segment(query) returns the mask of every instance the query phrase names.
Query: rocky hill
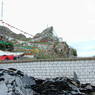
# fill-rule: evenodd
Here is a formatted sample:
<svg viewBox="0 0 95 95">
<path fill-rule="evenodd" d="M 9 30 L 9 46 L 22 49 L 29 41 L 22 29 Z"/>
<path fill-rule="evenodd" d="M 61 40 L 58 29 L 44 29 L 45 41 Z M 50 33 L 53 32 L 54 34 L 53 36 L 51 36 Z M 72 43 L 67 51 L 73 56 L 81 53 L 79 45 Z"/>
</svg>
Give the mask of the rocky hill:
<svg viewBox="0 0 95 95">
<path fill-rule="evenodd" d="M 13 32 L 8 28 L 4 26 L 0 26 L 0 35 L 4 37 L 5 39 L 10 41 L 14 43 L 14 48 L 19 48 L 17 49 L 22 50 L 24 47 L 25 51 L 27 49 L 31 49 L 33 50 L 33 47 L 36 47 L 37 52 L 34 52 L 35 57 L 38 58 L 56 58 L 56 57 L 58 58 L 63 57 L 61 58 L 66 57 L 75 57 L 77 56 L 77 52 L 76 49 L 71 48 L 66 42 L 62 41 L 60 41 L 60 39 L 55 35 L 54 34 L 54 30 L 52 26 L 47 28 L 40 33 L 38 33 L 32 38 L 26 38 L 26 36 L 22 34 L 17 34 Z M 38 51 L 39 49 L 39 53 Z M 33 51 L 32 52 L 33 55 Z M 16 47 L 17 46 L 19 47 Z"/>
<path fill-rule="evenodd" d="M 13 39 L 17 39 L 21 40 L 26 39 L 25 35 L 21 34 L 17 34 L 12 31 L 8 28 L 4 26 L 0 26 L 0 36 L 2 36 L 6 39 L 10 40 Z"/>
<path fill-rule="evenodd" d="M 60 40 L 58 39 L 59 38 L 55 36 L 53 32 L 53 27 L 51 27 L 53 26 L 49 27 L 42 31 L 41 33 L 37 33 L 33 38 L 34 41 L 39 41 L 37 40 L 42 41 L 51 41 L 52 42 Z"/>
<path fill-rule="evenodd" d="M 61 40 L 57 37 L 59 36 L 54 35 L 54 30 L 52 26 L 50 27 L 49 27 L 44 30 L 40 33 L 38 33 L 34 36 L 32 40 L 37 42 L 46 42 L 51 44 L 46 44 L 42 46 L 45 47 L 46 51 L 46 53 L 44 50 L 43 55 L 41 51 L 41 55 L 40 53 L 39 57 L 43 56 L 42 57 L 48 56 L 49 55 L 52 59 L 52 57 L 56 58 L 54 57 L 73 57 L 77 56 L 77 52 L 76 49 L 70 47 L 66 42 L 62 41 L 59 41 Z M 39 44 L 41 43 L 37 43 Z M 45 56 L 44 55 L 45 53 Z"/>
</svg>

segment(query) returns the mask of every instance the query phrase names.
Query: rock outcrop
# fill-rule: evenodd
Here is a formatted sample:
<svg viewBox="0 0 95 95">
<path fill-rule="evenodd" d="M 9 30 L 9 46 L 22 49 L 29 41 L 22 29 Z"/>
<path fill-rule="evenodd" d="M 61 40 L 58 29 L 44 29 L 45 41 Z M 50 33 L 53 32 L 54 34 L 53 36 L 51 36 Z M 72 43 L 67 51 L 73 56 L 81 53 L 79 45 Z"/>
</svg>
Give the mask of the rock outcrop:
<svg viewBox="0 0 95 95">
<path fill-rule="evenodd" d="M 33 41 L 37 42 L 47 42 L 50 44 L 46 45 L 45 43 L 46 51 L 47 52 L 44 51 L 45 56 L 50 55 L 52 55 L 51 58 L 52 56 L 57 57 L 76 57 L 77 55 L 77 51 L 69 46 L 66 42 L 62 41 L 60 41 L 60 39 L 56 36 L 54 35 L 54 31 L 52 26 L 50 27 L 49 27 L 42 31 L 42 32 L 37 34 L 33 37 Z M 41 58 L 42 51 L 41 54 L 40 53 L 39 58 Z M 40 43 L 37 44 L 39 45 Z M 44 56 L 43 54 L 42 56 Z"/>
<path fill-rule="evenodd" d="M 53 27 L 51 27 L 53 26 L 49 27 L 44 30 L 40 33 L 37 33 L 33 38 L 34 41 L 39 41 L 37 40 L 42 41 L 49 41 L 53 42 L 54 41 L 58 41 L 59 40 L 58 37 L 55 36 L 53 32 Z"/>
<path fill-rule="evenodd" d="M 72 48 L 65 42 L 59 42 L 55 44 L 54 43 L 52 50 L 57 54 L 60 56 L 65 57 L 72 57 L 77 56 L 77 54 L 76 50 Z"/>
</svg>

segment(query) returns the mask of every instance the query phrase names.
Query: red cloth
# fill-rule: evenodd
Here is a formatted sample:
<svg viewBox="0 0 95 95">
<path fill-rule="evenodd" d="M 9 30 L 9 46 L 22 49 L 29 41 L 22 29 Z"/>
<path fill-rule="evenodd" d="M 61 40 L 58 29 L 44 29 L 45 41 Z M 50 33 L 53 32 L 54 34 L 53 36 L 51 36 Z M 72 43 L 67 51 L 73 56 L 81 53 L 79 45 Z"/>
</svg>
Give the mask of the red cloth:
<svg viewBox="0 0 95 95">
<path fill-rule="evenodd" d="M 14 55 L 9 55 L 7 56 L 8 60 L 14 60 Z"/>
<path fill-rule="evenodd" d="M 6 60 L 8 58 L 5 56 L 0 56 L 0 60 Z"/>
<path fill-rule="evenodd" d="M 16 56 L 12 55 L 3 55 L 5 56 L 0 56 L 0 60 L 14 60 L 14 57 Z"/>
</svg>

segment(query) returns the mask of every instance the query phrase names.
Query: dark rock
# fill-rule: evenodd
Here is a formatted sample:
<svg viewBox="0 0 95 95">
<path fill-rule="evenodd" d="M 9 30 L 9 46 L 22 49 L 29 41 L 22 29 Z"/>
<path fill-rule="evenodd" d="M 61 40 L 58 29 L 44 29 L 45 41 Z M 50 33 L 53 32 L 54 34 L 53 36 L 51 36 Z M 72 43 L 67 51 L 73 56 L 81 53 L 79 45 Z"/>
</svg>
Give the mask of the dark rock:
<svg viewBox="0 0 95 95">
<path fill-rule="evenodd" d="M 4 75 L 3 73 L 0 73 L 0 77 Z"/>
<path fill-rule="evenodd" d="M 0 81 L 4 81 L 5 79 L 4 78 L 0 78 Z"/>
<path fill-rule="evenodd" d="M 18 70 L 16 74 L 22 76 L 24 76 L 24 73 L 19 70 Z"/>
<path fill-rule="evenodd" d="M 12 68 L 8 68 L 9 70 L 16 71 L 17 69 Z"/>
</svg>

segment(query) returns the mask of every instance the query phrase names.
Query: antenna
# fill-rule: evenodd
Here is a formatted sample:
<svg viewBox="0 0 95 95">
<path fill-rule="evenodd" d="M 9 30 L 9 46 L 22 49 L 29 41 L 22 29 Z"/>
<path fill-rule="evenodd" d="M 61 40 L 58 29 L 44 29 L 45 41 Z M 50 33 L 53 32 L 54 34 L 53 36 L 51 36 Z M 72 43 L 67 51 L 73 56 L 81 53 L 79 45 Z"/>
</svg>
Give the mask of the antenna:
<svg viewBox="0 0 95 95">
<path fill-rule="evenodd" d="M 1 5 L 1 19 L 3 22 L 3 3 L 4 5 L 3 1 L 4 0 L 2 0 Z"/>
<path fill-rule="evenodd" d="M 3 0 L 1 2 L 1 22 L 3 26 L 3 11 L 4 5 L 3 7 L 4 3 Z"/>
<path fill-rule="evenodd" d="M 2 26 L 6 25 L 19 31 L 24 33 L 25 34 L 29 34 L 27 35 L 34 36 L 32 35 L 31 34 L 24 31 L 13 26 L 5 22 L 4 21 L 4 0 L 2 0 L 1 3 L 1 17 L 0 21 L 2 25 Z M 4 30 L 4 27 L 2 27 L 2 31 Z M 2 33 L 3 33 L 4 32 L 2 32 Z"/>
</svg>

